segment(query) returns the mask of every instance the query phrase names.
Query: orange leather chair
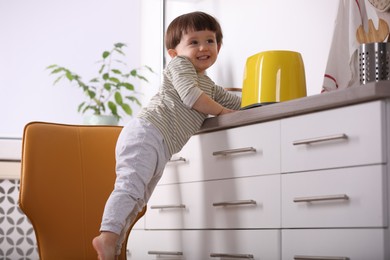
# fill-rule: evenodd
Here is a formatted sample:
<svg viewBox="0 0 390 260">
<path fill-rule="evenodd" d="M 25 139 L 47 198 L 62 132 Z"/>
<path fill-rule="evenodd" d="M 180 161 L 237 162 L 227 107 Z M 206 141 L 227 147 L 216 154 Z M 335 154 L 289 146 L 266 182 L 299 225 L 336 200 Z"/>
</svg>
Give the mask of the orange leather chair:
<svg viewBox="0 0 390 260">
<path fill-rule="evenodd" d="M 34 228 L 38 246 L 39 255 L 41 260 L 97 259 L 97 255 L 92 245 L 92 239 L 99 234 L 99 228 L 105 203 L 114 186 L 115 176 L 115 147 L 117 138 L 121 130 L 120 126 L 90 126 L 72 125 L 38 122 L 33 122 L 26 125 L 23 136 L 22 163 L 22 168 L 19 203 L 22 210 L 30 220 Z M 126 239 L 119 259 L 126 259 Z M 146 206 L 133 224 L 145 214 Z"/>
</svg>

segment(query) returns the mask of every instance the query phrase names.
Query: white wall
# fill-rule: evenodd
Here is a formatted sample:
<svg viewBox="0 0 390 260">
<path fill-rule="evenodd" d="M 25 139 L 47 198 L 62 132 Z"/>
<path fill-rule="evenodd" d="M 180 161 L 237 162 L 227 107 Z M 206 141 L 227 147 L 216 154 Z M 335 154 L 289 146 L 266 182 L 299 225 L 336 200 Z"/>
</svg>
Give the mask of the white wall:
<svg viewBox="0 0 390 260">
<path fill-rule="evenodd" d="M 320 93 L 334 26 L 339 0 L 331 0 L 316 1 L 308 0 L 240 0 L 167 0 L 167 24 L 180 14 L 199 10 L 207 12 L 213 15 L 220 21 L 224 34 L 224 43 L 217 63 L 209 70 L 209 74 L 216 83 L 224 87 L 241 87 L 242 85 L 244 67 L 247 57 L 262 51 L 273 50 L 291 50 L 301 52 L 305 65 L 308 96 Z M 150 65 L 154 62 L 150 57 L 158 57 L 160 49 L 158 44 L 159 34 L 150 34 L 143 37 L 142 46 L 148 49 L 148 53 L 141 58 Z M 142 7 L 149 6 L 153 4 L 159 4 L 159 0 L 142 0 Z M 151 24 L 142 24 L 144 31 L 150 28 Z M 149 16 L 148 22 L 154 17 L 156 22 L 161 17 L 157 16 Z M 146 15 L 149 9 L 145 8 L 142 15 Z M 159 66 L 158 60 L 153 66 Z"/>
<path fill-rule="evenodd" d="M 55 63 L 68 67 L 81 74 L 86 81 L 92 78 L 97 68 L 95 61 L 99 60 L 103 51 L 111 48 L 114 42 L 124 42 L 128 44 L 129 66 L 136 67 L 140 65 L 140 0 L 11 0 L 0 0 L 0 123 L 0 137 L 20 137 L 24 126 L 27 122 L 35 120 L 68 123 L 82 123 L 82 115 L 77 112 L 77 105 L 83 101 L 81 89 L 69 86 L 66 82 L 52 87 L 53 78 L 45 68 L 49 65 Z"/>
<path fill-rule="evenodd" d="M 94 63 L 102 51 L 111 47 L 112 43 L 120 41 L 128 43 L 131 57 L 130 66 L 149 65 L 156 71 L 156 75 L 151 76 L 151 84 L 143 85 L 144 93 L 144 104 L 157 91 L 160 81 L 159 76 L 161 72 L 161 0 L 16 0 L 0 0 L 0 117 L 0 137 L 21 137 L 24 124 L 34 120 L 67 123 L 82 123 L 82 115 L 77 112 L 77 105 L 83 100 L 79 89 L 69 87 L 65 82 L 52 87 L 52 78 L 45 69 L 47 65 L 54 63 L 70 67 L 88 79 L 94 76 Z M 257 52 L 274 49 L 288 49 L 301 52 L 305 62 L 308 94 L 313 95 L 320 91 L 331 39 L 338 1 L 334 0 L 313 1 L 309 0 L 240 0 L 167 0 L 167 20 L 168 24 L 176 16 L 186 12 L 201 10 L 211 13 L 219 19 L 224 31 L 224 44 L 218 61 L 208 73 L 219 85 L 226 87 L 241 87 L 243 70 L 247 57 Z"/>
</svg>

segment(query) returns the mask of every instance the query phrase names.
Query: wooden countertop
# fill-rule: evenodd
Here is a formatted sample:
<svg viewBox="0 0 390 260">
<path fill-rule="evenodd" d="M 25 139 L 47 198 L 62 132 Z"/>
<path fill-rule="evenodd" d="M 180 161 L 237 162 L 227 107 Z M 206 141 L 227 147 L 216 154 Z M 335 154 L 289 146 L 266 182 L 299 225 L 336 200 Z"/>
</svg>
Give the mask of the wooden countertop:
<svg viewBox="0 0 390 260">
<path fill-rule="evenodd" d="M 357 87 L 348 88 L 331 92 L 314 95 L 298 99 L 263 106 L 240 111 L 225 115 L 206 119 L 202 127 L 198 133 L 202 133 L 221 130 L 241 126 L 279 119 L 308 113 L 356 104 L 381 99 L 390 98 L 390 82 L 386 81 L 380 81 L 382 82 L 371 83 Z"/>
</svg>

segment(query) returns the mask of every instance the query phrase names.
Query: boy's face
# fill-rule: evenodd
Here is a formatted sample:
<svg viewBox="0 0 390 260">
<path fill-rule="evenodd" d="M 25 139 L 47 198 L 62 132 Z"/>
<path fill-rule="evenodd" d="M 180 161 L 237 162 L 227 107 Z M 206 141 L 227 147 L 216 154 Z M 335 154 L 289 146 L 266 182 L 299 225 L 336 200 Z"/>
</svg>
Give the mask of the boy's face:
<svg viewBox="0 0 390 260">
<path fill-rule="evenodd" d="M 215 33 L 211 31 L 206 30 L 204 31 L 194 31 L 183 34 L 180 42 L 175 49 L 169 49 L 168 53 L 172 58 L 176 56 L 183 56 L 189 59 L 192 63 L 199 74 L 203 74 L 205 70 L 212 66 L 215 62 L 217 58 L 220 46 L 217 42 Z"/>
</svg>

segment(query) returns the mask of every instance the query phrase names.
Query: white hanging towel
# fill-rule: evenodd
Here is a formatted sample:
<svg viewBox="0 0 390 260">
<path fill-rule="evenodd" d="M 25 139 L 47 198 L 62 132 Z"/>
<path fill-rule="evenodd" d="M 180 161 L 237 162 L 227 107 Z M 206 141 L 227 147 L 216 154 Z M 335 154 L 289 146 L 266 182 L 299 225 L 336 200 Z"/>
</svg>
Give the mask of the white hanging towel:
<svg viewBox="0 0 390 260">
<path fill-rule="evenodd" d="M 375 24 L 378 20 L 376 13 L 372 6 L 368 2 L 366 10 L 366 0 L 340 0 L 338 11 L 335 23 L 334 31 L 326 68 L 321 92 L 327 92 L 343 88 L 356 86 L 360 85 L 358 70 L 358 53 L 357 55 L 359 44 L 356 38 L 356 32 L 358 27 L 363 24 L 366 31 L 368 27 L 368 19 L 372 19 Z"/>
</svg>

